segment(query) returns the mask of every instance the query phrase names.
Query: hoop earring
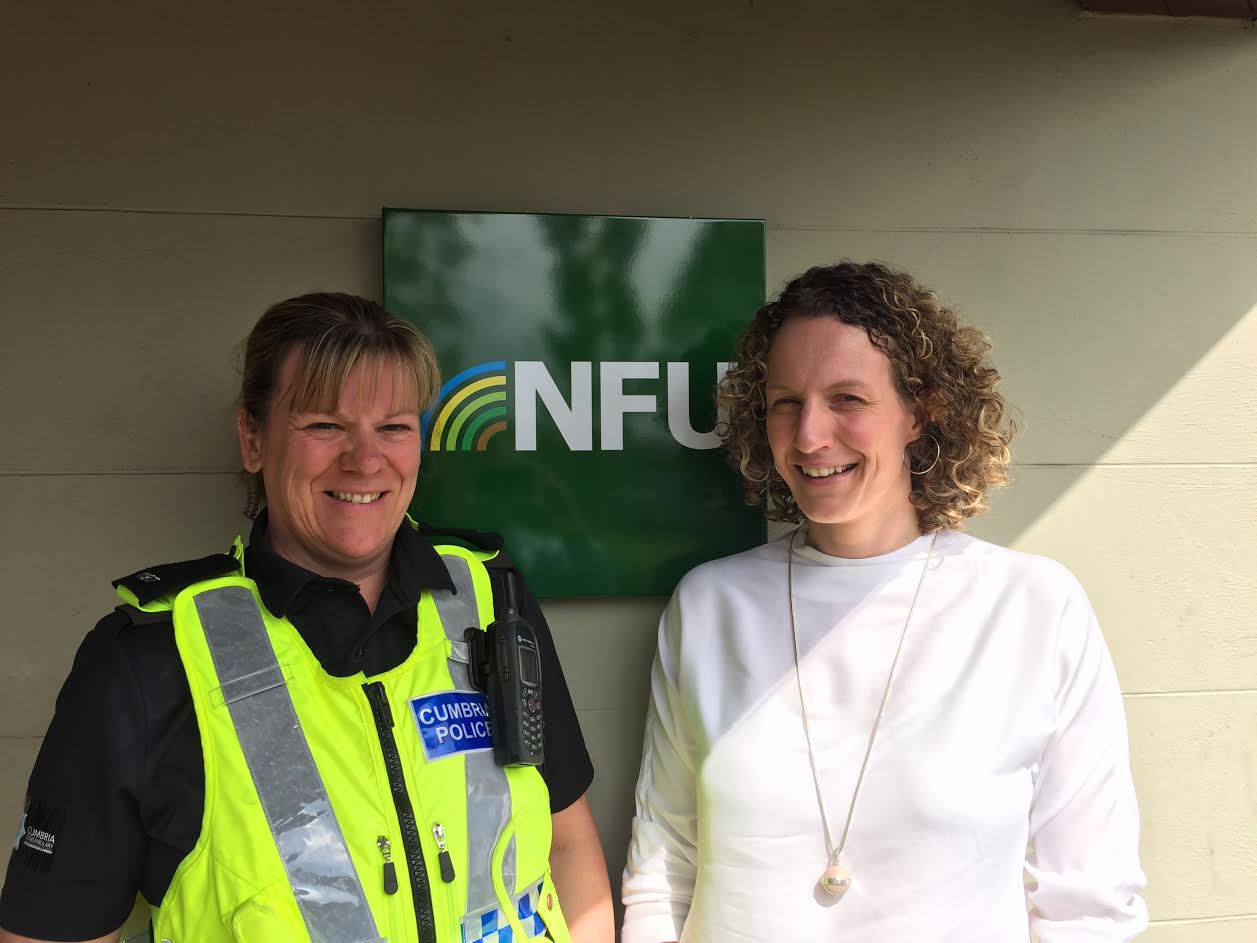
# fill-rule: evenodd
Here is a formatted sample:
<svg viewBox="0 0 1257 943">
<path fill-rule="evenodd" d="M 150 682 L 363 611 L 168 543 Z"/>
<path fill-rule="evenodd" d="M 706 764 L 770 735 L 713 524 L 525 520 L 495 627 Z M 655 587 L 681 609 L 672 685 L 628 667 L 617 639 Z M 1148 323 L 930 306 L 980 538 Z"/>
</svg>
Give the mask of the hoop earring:
<svg viewBox="0 0 1257 943">
<path fill-rule="evenodd" d="M 911 468 L 911 462 L 909 462 L 909 470 L 912 475 L 923 475 L 927 474 L 935 468 L 941 456 L 941 446 L 937 438 L 932 435 L 927 433 L 927 435 L 934 443 L 936 447 L 936 454 L 932 463 L 926 468 L 920 471 L 916 471 Z"/>
</svg>

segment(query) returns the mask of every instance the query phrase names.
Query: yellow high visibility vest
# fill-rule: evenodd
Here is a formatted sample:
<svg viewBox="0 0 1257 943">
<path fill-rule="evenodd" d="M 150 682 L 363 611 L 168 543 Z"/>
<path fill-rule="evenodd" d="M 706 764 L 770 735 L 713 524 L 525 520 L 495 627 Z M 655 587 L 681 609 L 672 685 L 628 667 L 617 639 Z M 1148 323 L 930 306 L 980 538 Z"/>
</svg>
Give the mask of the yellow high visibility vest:
<svg viewBox="0 0 1257 943">
<path fill-rule="evenodd" d="M 118 596 L 145 611 L 171 610 L 178 649 L 189 681 L 204 756 L 205 808 L 199 840 L 178 868 L 160 907 L 153 909 L 154 938 L 171 943 L 287 943 L 480 943 L 541 937 L 571 943 L 549 871 L 551 820 L 547 787 L 534 767 L 497 767 L 489 743 L 485 699 L 467 682 L 464 628 L 485 628 L 494 617 L 485 555 L 456 546 L 437 547 L 457 590 L 424 591 L 418 605 L 418 639 L 406 661 L 380 676 L 328 676 L 288 619 L 274 618 L 262 604 L 256 585 L 241 572 L 193 584 L 176 594 L 142 605 L 122 586 Z"/>
</svg>

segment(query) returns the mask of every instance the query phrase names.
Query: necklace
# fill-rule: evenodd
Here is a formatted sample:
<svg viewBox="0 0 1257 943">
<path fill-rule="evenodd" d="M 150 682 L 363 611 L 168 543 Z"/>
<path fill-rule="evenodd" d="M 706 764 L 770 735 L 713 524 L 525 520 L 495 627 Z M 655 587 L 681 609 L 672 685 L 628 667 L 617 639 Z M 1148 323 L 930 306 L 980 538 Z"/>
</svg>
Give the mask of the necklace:
<svg viewBox="0 0 1257 943">
<path fill-rule="evenodd" d="M 933 536 L 901 632 L 896 652 L 889 671 L 881 701 L 870 731 L 868 742 L 859 771 L 841 836 L 837 845 L 833 844 L 817 769 L 805 702 L 800 665 L 798 637 L 793 598 L 793 556 L 796 538 L 805 529 L 801 526 L 792 535 L 788 545 L 787 562 L 787 584 L 790 619 L 794 651 L 795 673 L 807 749 L 822 825 L 827 853 L 827 866 L 818 881 L 826 892 L 840 899 L 852 885 L 852 875 L 842 855 L 848 836 L 856 803 L 887 702 L 894 674 L 902 652 L 906 635 L 934 549 L 937 538 L 937 530 Z"/>
</svg>

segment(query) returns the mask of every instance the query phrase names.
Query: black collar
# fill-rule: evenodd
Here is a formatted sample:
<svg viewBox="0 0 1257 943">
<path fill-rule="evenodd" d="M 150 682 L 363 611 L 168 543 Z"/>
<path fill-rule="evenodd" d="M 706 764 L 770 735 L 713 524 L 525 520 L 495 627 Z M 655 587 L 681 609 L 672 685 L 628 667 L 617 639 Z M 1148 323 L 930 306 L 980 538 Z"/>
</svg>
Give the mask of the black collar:
<svg viewBox="0 0 1257 943">
<path fill-rule="evenodd" d="M 346 581 L 319 575 L 288 560 L 274 551 L 269 540 L 267 513 L 264 508 L 255 520 L 245 554 L 245 572 L 257 585 L 264 604 L 275 617 L 282 618 L 300 593 L 312 583 L 353 586 Z M 431 543 L 416 531 L 409 521 L 405 519 L 395 536 L 389 562 L 388 586 L 403 603 L 416 605 L 424 589 L 455 589 L 448 570 Z"/>
</svg>

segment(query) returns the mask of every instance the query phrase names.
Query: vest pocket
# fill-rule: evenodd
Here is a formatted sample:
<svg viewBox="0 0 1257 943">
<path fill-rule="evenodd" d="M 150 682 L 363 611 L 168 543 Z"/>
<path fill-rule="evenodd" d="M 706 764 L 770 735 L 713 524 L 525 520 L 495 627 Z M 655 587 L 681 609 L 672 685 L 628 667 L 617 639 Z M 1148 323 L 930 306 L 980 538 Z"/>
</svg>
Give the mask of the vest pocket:
<svg viewBox="0 0 1257 943">
<path fill-rule="evenodd" d="M 550 821 L 548 813 L 531 812 L 513 817 L 499 836 L 491 858 L 491 875 L 497 900 L 496 906 L 478 914 L 469 914 L 464 919 L 464 937 L 467 943 L 498 938 L 491 935 L 498 928 L 509 926 L 518 934 L 521 930 L 527 938 L 553 940 L 557 943 L 571 943 L 570 936 L 549 871 L 548 852 L 550 841 Z M 506 866 L 506 860 L 512 853 L 515 859 L 513 868 Z M 517 893 L 515 887 L 522 885 Z"/>
<path fill-rule="evenodd" d="M 534 768 L 512 768 L 506 771 L 511 784 L 512 800 L 512 818 L 503 833 L 514 835 L 514 870 L 519 879 L 518 886 L 522 886 L 524 882 L 538 879 L 549 870 L 549 856 L 552 839 L 552 818 L 549 808 L 549 797 L 543 781 Z"/>
<path fill-rule="evenodd" d="M 226 921 L 236 943 L 271 943 L 278 940 L 297 941 L 309 939 L 305 924 L 297 907 L 290 884 L 286 881 L 274 883 L 238 905 Z"/>
<path fill-rule="evenodd" d="M 311 940 L 310 932 L 299 909 L 290 884 L 286 881 L 279 881 L 269 886 L 236 907 L 226 920 L 235 943 L 299 943 Z M 343 937 L 334 937 L 338 943 L 388 943 L 384 937 L 351 940 Z M 328 925 L 318 936 L 324 939 L 338 928 Z"/>
</svg>

